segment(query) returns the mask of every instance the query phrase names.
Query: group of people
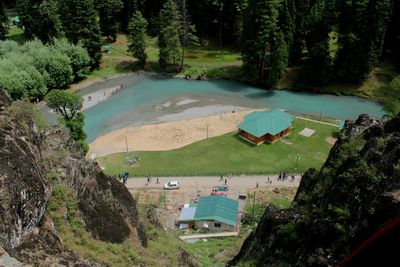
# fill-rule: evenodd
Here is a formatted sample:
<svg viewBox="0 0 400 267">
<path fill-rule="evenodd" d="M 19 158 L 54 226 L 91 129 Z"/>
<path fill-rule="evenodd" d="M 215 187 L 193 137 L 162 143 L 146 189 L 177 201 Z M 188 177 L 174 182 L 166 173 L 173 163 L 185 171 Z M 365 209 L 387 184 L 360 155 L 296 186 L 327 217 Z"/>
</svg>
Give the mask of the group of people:
<svg viewBox="0 0 400 267">
<path fill-rule="evenodd" d="M 220 180 L 218 181 L 223 181 L 224 180 L 224 184 L 227 185 L 227 180 L 225 177 L 225 181 L 222 174 L 221 173 Z"/>
<path fill-rule="evenodd" d="M 123 184 L 126 184 L 127 180 L 129 176 L 129 172 L 125 171 L 121 172 L 119 175 L 119 179 L 122 180 Z"/>
<path fill-rule="evenodd" d="M 150 175 L 147 177 L 147 181 L 145 185 L 147 186 L 150 182 L 151 184 L 152 178 Z M 159 184 L 160 182 L 159 183 L 159 179 L 157 176 L 156 180 L 156 184 Z"/>
<path fill-rule="evenodd" d="M 280 173 L 278 177 L 278 181 L 286 181 L 289 177 L 289 175 L 285 172 L 281 173 Z M 295 180 L 295 176 L 293 175 L 291 175 L 291 180 L 289 181 L 293 182 Z"/>
</svg>

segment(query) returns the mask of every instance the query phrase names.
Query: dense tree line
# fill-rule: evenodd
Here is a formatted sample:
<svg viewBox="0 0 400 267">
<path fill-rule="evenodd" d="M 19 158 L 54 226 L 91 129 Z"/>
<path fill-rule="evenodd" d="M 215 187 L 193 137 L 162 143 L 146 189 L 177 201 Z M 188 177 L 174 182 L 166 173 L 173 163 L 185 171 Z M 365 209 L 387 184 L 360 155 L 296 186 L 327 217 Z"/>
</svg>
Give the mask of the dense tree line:
<svg viewBox="0 0 400 267">
<path fill-rule="evenodd" d="M 243 29 L 241 37 L 241 48 L 246 75 L 253 75 L 256 80 L 275 86 L 283 72 L 279 71 L 289 62 L 295 64 L 301 61 L 301 67 L 298 77 L 298 85 L 306 87 L 324 85 L 330 82 L 334 77 L 343 82 L 350 83 L 361 83 L 368 77 L 383 51 L 385 34 L 392 15 L 393 1 L 389 0 L 363 0 L 339 1 L 317 0 L 313 1 L 303 0 L 250 0 L 244 12 Z M 338 51 L 331 51 L 329 35 L 334 29 L 339 33 L 338 46 Z M 286 36 L 282 39 L 278 37 L 282 32 Z M 284 49 L 288 49 L 286 53 L 282 53 Z"/>
<path fill-rule="evenodd" d="M 8 19 L 5 11 L 5 7 L 4 2 L 0 2 L 0 40 L 5 40 L 8 32 L 8 27 L 9 27 L 8 23 Z"/>
<path fill-rule="evenodd" d="M 5 2 L 9 5 L 15 2 L 28 38 L 38 38 L 46 43 L 51 43 L 54 38 L 63 34 L 74 44 L 80 42 L 89 51 L 93 67 L 98 66 L 101 58 L 101 34 L 115 40 L 118 29 L 130 34 L 131 42 L 130 51 L 134 54 L 140 52 L 142 66 L 144 54 L 138 50 L 134 51 L 133 37 L 138 36 L 129 26 L 135 16 L 140 12 L 147 34 L 159 37 L 160 55 L 159 63 L 165 67 L 172 65 L 181 70 L 183 66 L 185 47 L 197 42 L 194 37 L 198 37 L 203 45 L 207 45 L 210 41 L 217 45 L 235 47 L 241 50 L 244 76 L 249 80 L 275 86 L 288 67 L 295 67 L 297 75 L 297 86 L 305 88 L 322 86 L 337 80 L 346 83 L 361 83 L 369 76 L 373 68 L 382 56 L 396 60 L 400 66 L 400 0 L 206 0 L 202 1 L 188 0 L 42 0 L 18 0 Z M 337 39 L 333 43 L 329 35 L 334 32 Z M 136 30 L 142 31 L 143 27 L 136 25 Z M 135 47 L 142 46 L 143 42 Z"/>
<path fill-rule="evenodd" d="M 89 71 L 90 61 L 89 55 L 83 47 L 65 42 L 55 41 L 51 46 L 47 46 L 38 40 L 34 40 L 25 43 L 24 45 L 19 45 L 13 41 L 4 41 L 0 42 L 0 79 L 0 87 L 4 89 L 12 99 L 17 99 L 26 98 L 31 101 L 43 98 L 48 90 L 64 88 L 75 80 L 79 80 Z"/>
</svg>

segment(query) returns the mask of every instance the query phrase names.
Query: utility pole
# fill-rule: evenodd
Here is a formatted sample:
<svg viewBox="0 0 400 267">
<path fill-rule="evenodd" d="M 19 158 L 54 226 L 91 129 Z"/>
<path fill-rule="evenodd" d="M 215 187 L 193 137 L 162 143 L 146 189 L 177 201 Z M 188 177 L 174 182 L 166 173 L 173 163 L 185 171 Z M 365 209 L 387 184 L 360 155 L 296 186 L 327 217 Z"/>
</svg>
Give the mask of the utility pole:
<svg viewBox="0 0 400 267">
<path fill-rule="evenodd" d="M 322 116 L 323 110 L 321 109 L 319 121 L 323 120 L 322 119 Z"/>
<path fill-rule="evenodd" d="M 255 207 L 256 193 L 256 191 L 254 191 L 253 202 L 252 216 L 254 217 Z"/>
<path fill-rule="evenodd" d="M 296 155 L 296 159 L 295 168 L 293 169 L 297 170 L 297 166 L 299 158 L 300 158 L 300 154 L 298 154 Z"/>
<path fill-rule="evenodd" d="M 128 154 L 129 149 L 128 151 L 128 145 L 127 138 L 125 135 L 126 148 L 126 152 L 127 156 Z"/>
<path fill-rule="evenodd" d="M 208 140 L 209 134 L 209 126 L 207 123 L 207 129 L 206 130 L 207 136 L 206 140 Z"/>
</svg>

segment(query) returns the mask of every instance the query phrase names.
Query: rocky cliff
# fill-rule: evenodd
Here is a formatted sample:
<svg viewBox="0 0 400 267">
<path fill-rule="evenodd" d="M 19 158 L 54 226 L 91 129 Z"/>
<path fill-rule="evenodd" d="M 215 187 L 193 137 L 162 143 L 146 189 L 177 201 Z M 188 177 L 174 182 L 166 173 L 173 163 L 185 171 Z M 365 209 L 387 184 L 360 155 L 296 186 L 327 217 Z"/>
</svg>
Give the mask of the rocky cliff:
<svg viewBox="0 0 400 267">
<path fill-rule="evenodd" d="M 85 160 L 79 148 L 63 130 L 56 128 L 47 129 L 40 126 L 36 112 L 30 104 L 22 102 L 11 103 L 0 89 L 0 225 L 0 245 L 8 254 L 2 252 L 2 259 L 8 259 L 9 255 L 24 263 L 31 263 L 48 266 L 60 265 L 75 266 L 95 266 L 99 264 L 83 259 L 65 246 L 57 228 L 63 225 L 63 221 L 68 222 L 73 215 L 76 220 L 75 225 L 82 225 L 92 238 L 102 241 L 114 243 L 121 243 L 129 238 L 137 239 L 140 247 L 147 247 L 147 236 L 145 228 L 139 221 L 136 203 L 126 188 L 117 180 L 104 174 L 96 162 Z M 65 206 L 77 205 L 77 209 L 73 212 L 69 209 L 62 210 L 63 214 L 60 218 L 51 216 L 55 213 L 48 212 L 54 188 L 61 188 L 71 193 L 72 203 L 53 203 L 50 210 L 61 209 Z M 77 229 L 75 236 L 79 233 Z"/>
<path fill-rule="evenodd" d="M 271 207 L 267 208 L 256 229 L 245 241 L 239 253 L 228 265 L 234 265 L 241 264 L 259 266 L 335 266 L 370 236 L 378 231 L 400 213 L 400 116 L 385 123 L 370 118 L 364 114 L 354 122 L 347 121 L 338 141 L 332 149 L 326 162 L 320 171 L 311 169 L 304 174 L 294 202 L 291 209 L 281 210 Z"/>
</svg>

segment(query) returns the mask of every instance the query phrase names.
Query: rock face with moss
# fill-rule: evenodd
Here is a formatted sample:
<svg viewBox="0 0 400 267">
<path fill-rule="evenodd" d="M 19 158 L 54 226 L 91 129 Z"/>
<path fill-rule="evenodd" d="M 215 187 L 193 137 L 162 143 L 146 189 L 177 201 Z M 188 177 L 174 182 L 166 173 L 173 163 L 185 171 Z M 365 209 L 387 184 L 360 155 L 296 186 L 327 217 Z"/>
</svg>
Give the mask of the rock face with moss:
<svg viewBox="0 0 400 267">
<path fill-rule="evenodd" d="M 48 207 L 53 193 L 53 188 L 64 188 L 70 192 L 72 200 L 77 204 L 78 222 L 97 240 L 114 243 L 121 243 L 131 236 L 136 236 L 140 246 L 147 247 L 147 236 L 146 231 L 139 221 L 136 203 L 127 189 L 117 180 L 104 174 L 96 162 L 85 160 L 79 146 L 69 136 L 66 132 L 58 128 L 42 129 L 35 120 L 35 115 L 29 112 L 30 104 L 21 102 L 14 102 L 10 108 L 10 102 L 0 91 L 0 223 L 0 246 L 11 256 L 24 263 L 37 263 L 50 266 L 59 265 L 97 266 L 97 263 L 86 261 L 66 247 L 56 227 L 62 221 L 68 221 L 72 215 L 67 209 L 58 222 L 52 220 L 56 217 L 49 216 Z"/>
<path fill-rule="evenodd" d="M 361 115 L 357 121 L 353 122 L 348 121 L 338 141 L 332 149 L 326 162 L 319 172 L 312 168 L 304 174 L 292 208 L 284 210 L 279 210 L 273 207 L 267 208 L 257 228 L 245 241 L 239 253 L 229 264 L 234 265 L 241 263 L 250 264 L 257 266 L 284 266 L 288 265 L 305 266 L 334 266 L 342 260 L 365 240 L 397 216 L 400 212 L 400 116 L 385 123 L 372 119 L 365 115 Z"/>
</svg>

